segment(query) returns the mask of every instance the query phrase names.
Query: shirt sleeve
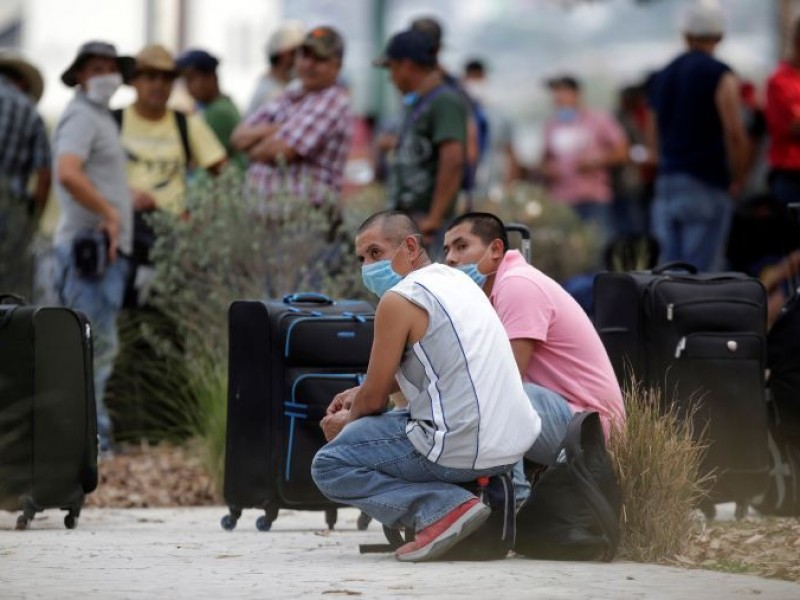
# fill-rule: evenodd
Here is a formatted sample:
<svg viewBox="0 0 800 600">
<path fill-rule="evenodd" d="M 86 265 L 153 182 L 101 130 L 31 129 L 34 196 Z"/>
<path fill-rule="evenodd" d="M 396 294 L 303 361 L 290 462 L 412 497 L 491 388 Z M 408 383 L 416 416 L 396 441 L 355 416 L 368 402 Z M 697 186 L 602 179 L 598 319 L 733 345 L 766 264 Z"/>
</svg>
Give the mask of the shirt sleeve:
<svg viewBox="0 0 800 600">
<path fill-rule="evenodd" d="M 293 148 L 300 156 L 307 157 L 312 155 L 321 149 L 329 138 L 342 127 L 350 124 L 343 123 L 347 118 L 349 102 L 344 93 L 333 93 L 329 95 L 324 95 L 313 102 L 306 103 L 301 109 L 294 112 L 281 126 L 276 135 L 281 140 Z"/>
<path fill-rule="evenodd" d="M 554 314 L 554 307 L 539 285 L 529 279 L 522 277 L 510 276 L 503 280 L 493 296 L 494 307 L 505 329 L 510 340 L 521 339 L 531 339 L 539 341 L 546 341 L 548 337 L 548 330 Z"/>
<path fill-rule="evenodd" d="M 467 136 L 467 119 L 466 104 L 464 100 L 451 94 L 446 93 L 441 95 L 432 102 L 431 107 L 433 129 L 431 139 L 435 146 L 447 141 L 457 141 L 465 145 Z"/>
<path fill-rule="evenodd" d="M 58 125 L 54 139 L 54 153 L 58 156 L 69 154 L 78 156 L 85 161 L 90 154 L 95 132 L 95 123 L 88 111 L 74 110 L 66 114 Z"/>
<path fill-rule="evenodd" d="M 208 168 L 220 162 L 226 158 L 226 151 L 220 143 L 211 129 L 198 115 L 188 115 L 187 120 L 188 135 L 193 158 L 197 165 L 203 168 Z"/>
<path fill-rule="evenodd" d="M 211 107 L 205 111 L 204 116 L 206 122 L 216 136 L 218 140 L 223 146 L 227 146 L 233 132 L 240 121 L 240 117 L 234 106 L 220 103 Z"/>
</svg>

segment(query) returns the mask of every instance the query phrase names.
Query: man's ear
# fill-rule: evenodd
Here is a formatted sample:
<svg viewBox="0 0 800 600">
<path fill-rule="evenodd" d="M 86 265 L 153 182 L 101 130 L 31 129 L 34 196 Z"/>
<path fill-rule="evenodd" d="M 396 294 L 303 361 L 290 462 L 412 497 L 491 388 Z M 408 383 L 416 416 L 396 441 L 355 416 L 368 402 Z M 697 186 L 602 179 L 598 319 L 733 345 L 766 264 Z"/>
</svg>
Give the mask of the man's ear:
<svg viewBox="0 0 800 600">
<path fill-rule="evenodd" d="M 504 246 L 502 241 L 498 238 L 492 241 L 489 246 L 490 255 L 492 259 L 500 259 L 504 254 Z"/>
</svg>

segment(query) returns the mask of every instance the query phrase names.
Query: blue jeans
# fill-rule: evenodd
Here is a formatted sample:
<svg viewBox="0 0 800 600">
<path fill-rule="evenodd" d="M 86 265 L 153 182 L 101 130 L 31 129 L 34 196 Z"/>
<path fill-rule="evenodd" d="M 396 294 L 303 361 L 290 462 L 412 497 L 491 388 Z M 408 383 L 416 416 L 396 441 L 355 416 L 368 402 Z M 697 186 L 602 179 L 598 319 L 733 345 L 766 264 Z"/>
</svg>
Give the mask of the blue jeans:
<svg viewBox="0 0 800 600">
<path fill-rule="evenodd" d="M 601 251 L 604 251 L 606 245 L 613 235 L 615 228 L 613 220 L 613 211 L 612 204 L 587 201 L 575 204 L 571 206 L 582 222 L 594 225 L 598 230 L 600 238 L 599 240 Z"/>
<path fill-rule="evenodd" d="M 707 184 L 691 176 L 682 174 L 659 175 L 656 184 L 656 193 L 652 211 L 652 231 L 661 246 L 660 262 L 683 261 L 691 263 L 701 271 L 718 271 L 724 268 L 726 247 L 733 214 L 733 203 L 727 192 Z"/>
<path fill-rule="evenodd" d="M 99 442 L 101 450 L 109 449 L 111 442 L 112 424 L 104 402 L 105 387 L 112 373 L 115 359 L 119 349 L 119 342 L 116 323 L 117 317 L 121 307 L 130 264 L 127 258 L 119 256 L 115 262 L 110 264 L 100 279 L 89 279 L 81 277 L 76 273 L 70 247 L 55 247 L 58 264 L 57 271 L 58 291 L 61 302 L 64 306 L 83 312 L 89 320 L 93 335 L 93 364 L 95 400 L 97 409 Z"/>
<path fill-rule="evenodd" d="M 439 520 L 457 507 L 476 496 L 457 484 L 473 482 L 480 476 L 489 476 L 510 471 L 511 465 L 478 470 L 451 468 L 433 463 L 418 452 L 408 439 L 405 429 L 409 418 L 406 410 L 396 410 L 377 416 L 364 417 L 347 425 L 336 438 L 318 451 L 311 466 L 312 477 L 322 493 L 334 502 L 352 505 L 388 527 L 413 527 L 418 531 Z"/>
<path fill-rule="evenodd" d="M 524 383 L 523 387 L 528 395 L 531 404 L 538 414 L 541 420 L 541 432 L 532 446 L 525 454 L 526 459 L 541 465 L 549 465 L 555 462 L 560 445 L 566 433 L 567 426 L 573 415 L 572 410 L 565 399 L 556 392 L 532 383 Z M 515 489 L 515 499 L 518 507 L 527 499 L 531 491 L 531 487 L 524 473 L 522 459 L 514 467 L 513 477 Z"/>
</svg>

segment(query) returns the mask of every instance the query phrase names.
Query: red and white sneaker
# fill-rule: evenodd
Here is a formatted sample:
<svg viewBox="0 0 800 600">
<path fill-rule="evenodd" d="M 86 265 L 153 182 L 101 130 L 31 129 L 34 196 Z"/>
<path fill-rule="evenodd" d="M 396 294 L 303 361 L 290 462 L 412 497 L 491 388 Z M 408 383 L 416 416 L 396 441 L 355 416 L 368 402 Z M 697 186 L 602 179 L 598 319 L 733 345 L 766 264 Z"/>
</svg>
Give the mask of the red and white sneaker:
<svg viewBox="0 0 800 600">
<path fill-rule="evenodd" d="M 405 544 L 395 551 L 396 558 L 401 561 L 414 562 L 432 560 L 442 555 L 481 526 L 489 517 L 491 510 L 477 498 L 473 498 L 457 507 L 439 520 L 420 531 L 416 533 L 414 541 Z"/>
</svg>

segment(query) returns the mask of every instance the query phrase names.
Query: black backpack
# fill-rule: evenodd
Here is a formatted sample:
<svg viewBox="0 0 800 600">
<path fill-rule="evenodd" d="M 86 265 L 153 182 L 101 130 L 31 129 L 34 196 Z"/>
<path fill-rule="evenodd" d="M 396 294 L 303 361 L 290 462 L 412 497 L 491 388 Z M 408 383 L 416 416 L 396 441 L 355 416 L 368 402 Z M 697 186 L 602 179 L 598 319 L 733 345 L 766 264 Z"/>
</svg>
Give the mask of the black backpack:
<svg viewBox="0 0 800 600">
<path fill-rule="evenodd" d="M 607 452 L 599 416 L 596 412 L 583 412 L 573 415 L 561 446 L 558 461 L 547 468 L 534 485 L 530 497 L 517 513 L 517 535 L 514 550 L 519 554 L 532 558 L 554 560 L 612 560 L 616 553 L 620 535 L 619 516 L 621 508 L 621 492 Z"/>
</svg>

